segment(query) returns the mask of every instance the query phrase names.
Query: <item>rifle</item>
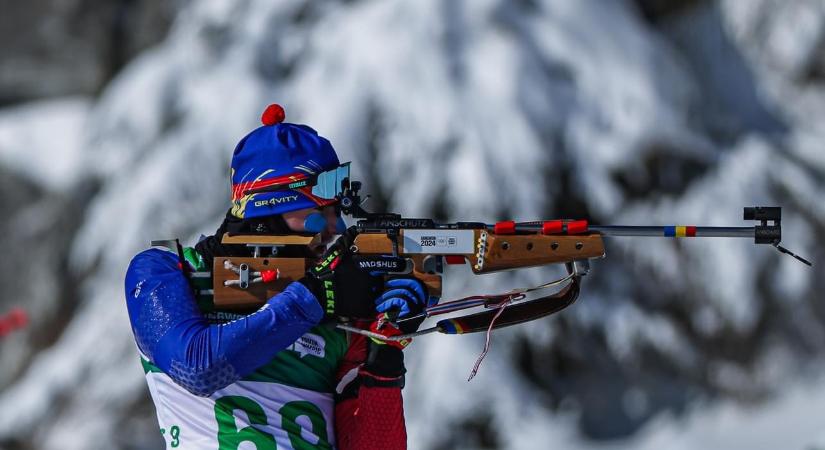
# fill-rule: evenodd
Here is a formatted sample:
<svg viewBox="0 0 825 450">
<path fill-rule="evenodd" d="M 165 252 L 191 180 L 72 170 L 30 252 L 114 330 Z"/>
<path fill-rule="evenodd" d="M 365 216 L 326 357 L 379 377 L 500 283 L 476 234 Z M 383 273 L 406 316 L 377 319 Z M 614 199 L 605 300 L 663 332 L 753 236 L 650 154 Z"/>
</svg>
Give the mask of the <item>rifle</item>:
<svg viewBox="0 0 825 450">
<path fill-rule="evenodd" d="M 492 224 L 477 222 L 438 223 L 429 218 L 407 218 L 395 213 L 371 213 L 364 210 L 360 194 L 361 182 L 344 179 L 338 205 L 342 213 L 356 220 L 357 233 L 350 251 L 362 269 L 379 272 L 386 277 L 414 277 L 424 283 L 432 297 L 441 297 L 444 265 L 469 263 L 472 272 L 477 275 L 516 269 L 557 264 L 565 266 L 566 276 L 532 287 L 520 288 L 497 294 L 470 296 L 448 301 L 432 302 L 419 314 L 401 319 L 386 314 L 379 322 L 378 330 L 388 321 L 395 325 L 476 308 L 479 312 L 449 317 L 416 332 L 390 336 L 366 329 L 353 322 L 338 323 L 335 327 L 384 341 L 406 341 L 413 337 L 438 332 L 446 334 L 488 333 L 485 346 L 470 376 L 474 376 L 489 348 L 492 330 L 531 321 L 559 312 L 575 302 L 580 292 L 582 280 L 590 271 L 590 261 L 605 257 L 603 238 L 620 236 L 688 238 L 720 237 L 753 239 L 756 244 L 767 244 L 809 266 L 810 262 L 781 246 L 781 207 L 744 207 L 743 220 L 758 222 L 747 227 L 668 226 L 596 226 L 585 220 L 550 220 L 525 222 L 503 221 Z M 201 294 L 212 294 L 214 310 L 243 313 L 257 309 L 292 282 L 301 278 L 317 261 L 307 255 L 306 249 L 320 245 L 321 236 L 245 234 L 226 233 L 222 238 L 222 244 L 249 246 L 252 250 L 252 257 L 215 257 L 212 272 L 187 272 L 181 245 L 176 241 L 155 241 L 151 245 L 162 245 L 178 253 L 182 268 Z M 204 286 L 204 281 L 212 277 L 212 286 Z"/>
<path fill-rule="evenodd" d="M 401 340 L 428 333 L 463 334 L 492 330 L 537 319 L 558 312 L 571 305 L 578 298 L 582 279 L 590 270 L 590 260 L 605 257 L 603 238 L 613 236 L 692 238 L 717 237 L 754 239 L 755 244 L 768 244 L 810 266 L 810 262 L 781 246 L 781 207 L 745 207 L 743 220 L 758 222 L 752 227 L 666 226 L 594 226 L 583 220 L 555 220 L 524 222 L 504 221 L 493 224 L 474 222 L 439 223 L 427 218 L 406 218 L 394 213 L 371 213 L 362 209 L 361 182 L 344 180 L 339 205 L 342 213 L 356 219 L 358 234 L 351 249 L 362 268 L 379 270 L 389 277 L 414 277 L 425 283 L 431 296 L 440 297 L 442 292 L 442 272 L 445 264 L 469 264 L 473 273 L 478 275 L 507 270 L 563 263 L 567 273 L 564 277 L 533 287 L 515 289 L 495 295 L 476 295 L 430 305 L 419 315 L 403 318 L 397 322 L 431 317 L 481 307 L 481 312 L 441 320 L 431 327 L 412 333 L 389 337 L 345 323 L 338 324 L 339 328 L 385 340 Z M 216 257 L 212 274 L 215 309 L 244 310 L 257 308 L 292 282 L 302 277 L 315 261 L 302 257 L 285 257 L 291 247 L 305 247 L 317 244 L 320 236 L 274 235 L 234 235 L 228 233 L 222 237 L 223 244 L 241 244 L 253 248 L 253 257 Z M 211 274 L 194 272 L 192 277 L 207 277 Z M 558 291 L 546 292 L 557 286 L 563 286 Z"/>
</svg>

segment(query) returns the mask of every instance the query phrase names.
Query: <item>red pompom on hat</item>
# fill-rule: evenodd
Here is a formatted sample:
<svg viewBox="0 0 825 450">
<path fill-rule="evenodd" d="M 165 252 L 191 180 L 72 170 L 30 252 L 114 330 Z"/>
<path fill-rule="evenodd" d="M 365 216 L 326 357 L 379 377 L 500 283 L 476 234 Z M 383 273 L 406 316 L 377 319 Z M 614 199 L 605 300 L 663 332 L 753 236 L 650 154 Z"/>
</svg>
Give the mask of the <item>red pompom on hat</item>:
<svg viewBox="0 0 825 450">
<path fill-rule="evenodd" d="M 283 122 L 285 118 L 285 113 L 284 108 L 277 104 L 271 104 L 266 108 L 261 117 L 262 124 L 266 126 L 271 126 Z"/>
</svg>

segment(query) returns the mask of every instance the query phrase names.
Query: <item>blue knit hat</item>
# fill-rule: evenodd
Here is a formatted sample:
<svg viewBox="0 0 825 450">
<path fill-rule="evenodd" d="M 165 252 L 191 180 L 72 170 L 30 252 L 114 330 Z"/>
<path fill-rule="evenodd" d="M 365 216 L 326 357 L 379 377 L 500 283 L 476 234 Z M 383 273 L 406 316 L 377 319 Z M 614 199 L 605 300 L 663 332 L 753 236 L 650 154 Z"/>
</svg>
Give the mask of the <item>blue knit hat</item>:
<svg viewBox="0 0 825 450">
<path fill-rule="evenodd" d="M 334 204 L 336 200 L 313 195 L 311 186 L 307 187 L 307 182 L 320 173 L 336 169 L 340 163 L 331 143 L 308 126 L 283 122 L 285 114 L 281 106 L 274 104 L 267 107 L 262 116 L 263 126 L 252 131 L 239 142 L 234 151 L 231 163 L 232 203 L 231 214 L 240 219 L 273 215 L 297 210 Z"/>
</svg>

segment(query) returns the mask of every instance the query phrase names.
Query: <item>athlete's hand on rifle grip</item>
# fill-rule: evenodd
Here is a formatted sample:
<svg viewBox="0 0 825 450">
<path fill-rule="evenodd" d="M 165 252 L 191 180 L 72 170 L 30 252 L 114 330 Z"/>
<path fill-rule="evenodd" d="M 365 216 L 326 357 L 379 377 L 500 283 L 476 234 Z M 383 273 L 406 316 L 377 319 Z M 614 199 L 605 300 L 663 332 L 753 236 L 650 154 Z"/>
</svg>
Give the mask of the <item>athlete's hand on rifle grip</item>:
<svg viewBox="0 0 825 450">
<path fill-rule="evenodd" d="M 356 235 L 355 228 L 351 227 L 324 253 L 317 265 L 307 271 L 307 275 L 298 281 L 307 287 L 315 296 L 324 311 L 326 318 L 349 318 L 372 319 L 375 314 L 375 305 L 374 301 L 383 286 L 382 278 L 370 275 L 368 271 L 360 269 L 353 259 L 353 255 L 350 249 Z"/>
<path fill-rule="evenodd" d="M 411 314 L 415 315 L 422 312 L 427 302 L 426 286 L 417 279 L 399 278 L 389 280 L 385 285 L 385 291 L 375 301 L 376 307 L 376 311 L 381 313 L 390 312 L 397 312 L 397 317 L 402 318 Z"/>
<path fill-rule="evenodd" d="M 413 278 L 399 278 L 389 280 L 385 285 L 385 291 L 375 300 L 376 310 L 380 313 L 388 313 L 392 320 L 415 316 L 423 312 L 428 303 L 427 287 L 420 280 Z M 425 318 L 424 317 L 400 322 L 399 327 L 404 334 L 416 331 Z"/>
<path fill-rule="evenodd" d="M 428 303 L 427 287 L 419 280 L 414 278 L 396 278 L 388 281 L 385 286 L 385 291 L 375 301 L 377 311 L 389 316 L 392 320 L 415 316 L 423 312 Z M 412 342 L 411 338 L 400 340 L 389 340 L 385 341 L 370 337 L 368 341 L 368 357 L 363 369 L 367 373 L 389 378 L 397 377 L 403 386 L 403 376 L 406 371 L 404 364 L 403 350 Z M 380 320 L 372 323 L 370 330 L 388 337 L 415 332 L 426 317 L 422 317 L 410 320 L 402 321 L 397 324 Z"/>
</svg>

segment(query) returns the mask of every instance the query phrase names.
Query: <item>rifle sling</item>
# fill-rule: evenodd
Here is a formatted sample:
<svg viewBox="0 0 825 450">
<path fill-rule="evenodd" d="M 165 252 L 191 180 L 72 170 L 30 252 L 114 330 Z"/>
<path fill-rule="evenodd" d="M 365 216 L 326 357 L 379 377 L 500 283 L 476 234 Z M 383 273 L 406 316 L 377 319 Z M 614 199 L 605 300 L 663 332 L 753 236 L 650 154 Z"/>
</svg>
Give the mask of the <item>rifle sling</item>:
<svg viewBox="0 0 825 450">
<path fill-rule="evenodd" d="M 568 285 L 559 292 L 532 300 L 506 307 L 496 320 L 493 328 L 496 329 L 518 324 L 533 320 L 561 311 L 575 302 L 580 291 L 580 277 L 573 277 Z M 446 334 L 463 334 L 486 331 L 489 327 L 492 320 L 499 311 L 497 308 L 465 316 L 441 320 L 436 325 L 439 332 Z"/>
</svg>

